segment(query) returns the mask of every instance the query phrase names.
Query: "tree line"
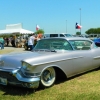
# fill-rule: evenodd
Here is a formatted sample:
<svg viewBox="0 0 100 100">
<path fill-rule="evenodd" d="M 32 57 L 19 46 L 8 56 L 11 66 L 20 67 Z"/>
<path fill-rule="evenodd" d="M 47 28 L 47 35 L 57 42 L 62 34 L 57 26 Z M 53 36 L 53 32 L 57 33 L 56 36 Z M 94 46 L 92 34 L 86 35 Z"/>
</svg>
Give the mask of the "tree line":
<svg viewBox="0 0 100 100">
<path fill-rule="evenodd" d="M 86 31 L 84 32 L 89 35 L 90 34 L 100 34 L 100 28 L 91 28 Z M 81 35 L 81 32 L 76 32 L 76 35 Z"/>
<path fill-rule="evenodd" d="M 91 28 L 89 29 L 84 33 L 89 34 L 100 34 L 100 28 Z"/>
</svg>

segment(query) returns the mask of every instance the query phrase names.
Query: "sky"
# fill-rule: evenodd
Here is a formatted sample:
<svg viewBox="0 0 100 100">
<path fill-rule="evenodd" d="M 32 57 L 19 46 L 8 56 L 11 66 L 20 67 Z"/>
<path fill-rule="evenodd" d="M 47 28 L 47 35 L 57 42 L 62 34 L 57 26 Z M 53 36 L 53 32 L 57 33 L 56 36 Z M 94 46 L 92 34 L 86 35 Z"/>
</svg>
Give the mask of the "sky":
<svg viewBox="0 0 100 100">
<path fill-rule="evenodd" d="M 76 22 L 80 24 L 82 26 L 81 30 L 81 34 L 84 34 L 88 29 L 92 28 L 96 28 L 100 27 L 100 0 L 0 0 L 0 30 L 4 30 L 8 24 L 13 24 L 22 23 L 23 28 L 34 32 L 36 31 L 36 25 L 39 25 L 40 29 L 43 29 L 45 33 L 64 33 L 75 34 L 75 32 L 80 32 L 80 30 L 79 29 L 75 29 L 75 26 Z M 80 9 L 81 7 L 81 11 Z"/>
</svg>

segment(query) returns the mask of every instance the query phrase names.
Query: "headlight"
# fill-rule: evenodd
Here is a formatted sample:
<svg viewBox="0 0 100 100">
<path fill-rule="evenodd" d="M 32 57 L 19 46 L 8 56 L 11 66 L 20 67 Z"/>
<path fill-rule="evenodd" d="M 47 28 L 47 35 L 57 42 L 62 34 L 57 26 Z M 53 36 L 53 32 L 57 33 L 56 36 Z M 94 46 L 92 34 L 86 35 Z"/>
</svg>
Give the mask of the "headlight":
<svg viewBox="0 0 100 100">
<path fill-rule="evenodd" d="M 23 61 L 22 62 L 22 68 L 21 66 L 22 70 L 19 70 L 20 75 L 22 72 L 25 76 L 30 77 L 35 77 L 40 76 L 41 72 L 30 72 L 36 67 L 31 67 L 33 66 Z"/>
<path fill-rule="evenodd" d="M 25 70 L 30 71 L 31 69 L 31 65 L 25 62 L 22 62 L 22 68 Z"/>
</svg>

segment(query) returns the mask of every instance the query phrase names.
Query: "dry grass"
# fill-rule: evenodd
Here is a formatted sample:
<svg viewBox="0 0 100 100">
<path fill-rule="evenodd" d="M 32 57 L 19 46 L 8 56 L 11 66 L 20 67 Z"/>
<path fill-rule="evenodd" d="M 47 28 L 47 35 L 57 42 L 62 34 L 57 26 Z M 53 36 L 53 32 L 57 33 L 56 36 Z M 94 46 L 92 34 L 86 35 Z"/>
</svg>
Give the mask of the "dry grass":
<svg viewBox="0 0 100 100">
<path fill-rule="evenodd" d="M 12 50 L 0 50 L 0 54 L 6 54 L 9 53 L 14 51 Z"/>
</svg>

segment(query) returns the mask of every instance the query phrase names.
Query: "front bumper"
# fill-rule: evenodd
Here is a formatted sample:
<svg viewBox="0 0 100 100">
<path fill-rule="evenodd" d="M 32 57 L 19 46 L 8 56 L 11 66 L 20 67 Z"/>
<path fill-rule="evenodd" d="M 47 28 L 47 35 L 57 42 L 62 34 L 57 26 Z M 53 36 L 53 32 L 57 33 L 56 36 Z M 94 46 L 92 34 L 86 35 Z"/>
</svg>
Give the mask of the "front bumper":
<svg viewBox="0 0 100 100">
<path fill-rule="evenodd" d="M 40 77 L 26 77 L 21 71 L 17 69 L 18 70 L 9 71 L 5 71 L 0 69 L 0 84 L 5 85 L 9 84 L 23 87 L 30 88 L 34 88 L 34 89 L 39 87 L 39 85 Z"/>
</svg>

